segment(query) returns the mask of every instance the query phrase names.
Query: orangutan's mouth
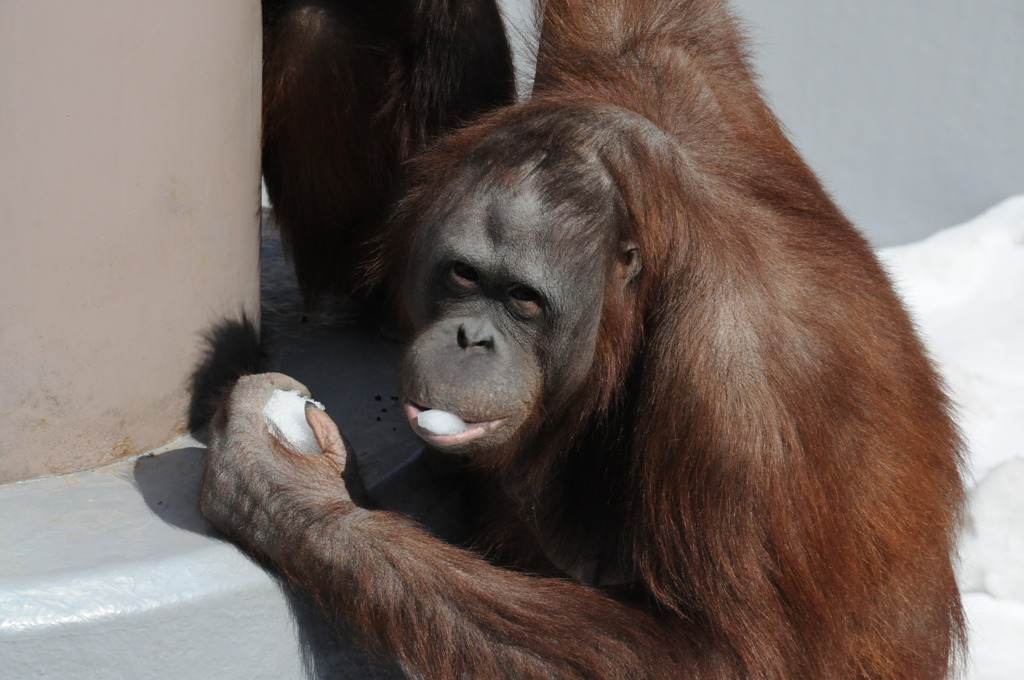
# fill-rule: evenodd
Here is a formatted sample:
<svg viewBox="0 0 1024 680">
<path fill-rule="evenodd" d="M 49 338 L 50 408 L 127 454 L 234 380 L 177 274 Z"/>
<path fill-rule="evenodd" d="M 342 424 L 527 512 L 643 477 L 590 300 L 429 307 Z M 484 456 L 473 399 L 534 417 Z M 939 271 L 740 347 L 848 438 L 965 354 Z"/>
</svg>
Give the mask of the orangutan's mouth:
<svg viewBox="0 0 1024 680">
<path fill-rule="evenodd" d="M 427 408 L 407 400 L 405 404 L 405 410 L 408 421 L 416 434 L 427 442 L 443 447 L 459 444 L 474 440 L 488 433 L 505 422 L 506 418 L 482 422 L 474 422 L 463 420 L 460 416 L 444 410 Z"/>
</svg>

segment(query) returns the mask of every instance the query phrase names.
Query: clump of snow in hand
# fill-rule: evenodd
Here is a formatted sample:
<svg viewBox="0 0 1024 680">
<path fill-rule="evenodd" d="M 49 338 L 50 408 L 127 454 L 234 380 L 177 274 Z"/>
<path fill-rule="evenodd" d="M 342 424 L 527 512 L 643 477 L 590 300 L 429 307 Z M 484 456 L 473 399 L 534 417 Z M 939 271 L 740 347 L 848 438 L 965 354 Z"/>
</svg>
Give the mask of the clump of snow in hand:
<svg viewBox="0 0 1024 680">
<path fill-rule="evenodd" d="M 961 546 L 961 562 L 958 574 L 970 628 L 969 677 L 973 680 L 1006 680 L 1024 678 L 1024 554 L 1024 195 L 1005 201 L 966 224 L 939 232 L 921 242 L 880 252 L 950 390 L 969 451 L 968 481 L 971 503 Z"/>
<path fill-rule="evenodd" d="M 421 412 L 417 418 L 417 424 L 422 428 L 436 435 L 452 435 L 460 433 L 467 429 L 466 423 L 458 416 L 452 413 L 446 411 L 435 409 Z"/>
<path fill-rule="evenodd" d="M 264 406 L 263 414 L 267 422 L 269 432 L 282 443 L 297 452 L 312 455 L 322 454 L 322 450 L 315 438 L 314 434 L 305 417 L 306 404 L 310 403 L 321 410 L 325 410 L 323 405 L 308 397 L 303 396 L 296 390 L 287 391 L 277 389 Z"/>
</svg>

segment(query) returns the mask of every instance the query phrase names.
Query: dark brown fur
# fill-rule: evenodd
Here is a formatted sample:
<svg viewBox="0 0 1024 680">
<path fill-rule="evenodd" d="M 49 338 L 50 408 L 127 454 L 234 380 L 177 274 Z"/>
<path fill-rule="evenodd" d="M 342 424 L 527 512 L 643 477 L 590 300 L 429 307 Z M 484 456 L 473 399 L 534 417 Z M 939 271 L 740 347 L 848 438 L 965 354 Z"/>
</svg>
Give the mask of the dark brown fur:
<svg viewBox="0 0 1024 680">
<path fill-rule="evenodd" d="M 516 444 L 494 453 L 477 472 L 490 526 L 478 549 L 530 572 L 495 567 L 472 553 L 440 543 L 398 515 L 356 506 L 325 485 L 323 471 L 282 474 L 270 491 L 240 472 L 234 486 L 208 487 L 203 496 L 283 502 L 279 512 L 203 509 L 217 523 L 313 592 L 327 609 L 398 659 L 411 677 L 466 678 L 940 679 L 954 673 L 965 641 L 963 617 L 951 560 L 962 504 L 960 444 L 940 383 L 881 267 L 784 136 L 753 82 L 734 22 L 720 0 L 548 0 L 546 7 L 534 100 L 491 115 L 441 143 L 417 165 L 417 185 L 405 202 L 375 271 L 401 266 L 418 221 L 441 198 L 456 196 L 457 168 L 506 138 L 565 127 L 564 140 L 598 146 L 617 187 L 617 237 L 638 243 L 644 268 L 625 296 L 606 295 L 595 361 L 584 387 L 553 412 L 539 412 Z M 590 546 L 602 545 L 595 570 L 582 580 L 602 587 L 550 577 L 575 543 Z"/>
<path fill-rule="evenodd" d="M 400 194 L 400 164 L 438 135 L 493 107 L 513 102 L 514 86 L 509 49 L 494 0 L 265 0 L 264 15 L 263 170 L 269 196 L 307 303 L 312 304 L 324 293 L 350 295 L 358 284 L 357 264 L 366 257 L 364 243 L 378 232 L 393 202 Z"/>
</svg>

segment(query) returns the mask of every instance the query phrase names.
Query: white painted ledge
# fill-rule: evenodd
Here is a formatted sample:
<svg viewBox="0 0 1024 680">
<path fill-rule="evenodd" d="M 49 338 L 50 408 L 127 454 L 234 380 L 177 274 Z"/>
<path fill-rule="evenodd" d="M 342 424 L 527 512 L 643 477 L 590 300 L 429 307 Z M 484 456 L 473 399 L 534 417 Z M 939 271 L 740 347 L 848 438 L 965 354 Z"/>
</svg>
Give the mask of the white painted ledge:
<svg viewBox="0 0 1024 680">
<path fill-rule="evenodd" d="M 393 676 L 384 667 L 372 667 L 362 654 L 336 634 L 309 603 L 230 544 L 216 537 L 196 508 L 196 493 L 202 468 L 203 445 L 187 437 L 158 455 L 126 460 L 96 470 L 5 485 L 0 490 L 0 678 L 74 679 L 90 678 L 146 680 L 152 678 L 384 678 Z"/>
</svg>

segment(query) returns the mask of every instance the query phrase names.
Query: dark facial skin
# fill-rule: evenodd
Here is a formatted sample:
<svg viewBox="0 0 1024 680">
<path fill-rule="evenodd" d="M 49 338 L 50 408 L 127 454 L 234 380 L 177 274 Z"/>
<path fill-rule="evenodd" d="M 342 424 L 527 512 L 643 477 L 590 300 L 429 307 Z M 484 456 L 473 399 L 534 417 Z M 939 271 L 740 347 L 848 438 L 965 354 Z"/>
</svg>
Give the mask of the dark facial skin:
<svg viewBox="0 0 1024 680">
<path fill-rule="evenodd" d="M 505 444 L 526 425 L 539 408 L 550 408 L 546 394 L 571 395 L 581 383 L 593 361 L 604 292 L 615 269 L 611 234 L 592 231 L 560 206 L 547 203 L 530 177 L 522 180 L 473 184 L 451 213 L 427 221 L 416 236 L 410 261 L 415 263 L 408 279 L 408 293 L 414 304 L 409 308 L 418 333 L 407 353 L 404 370 L 407 411 L 416 434 L 436 448 L 451 452 L 470 453 Z M 456 435 L 436 435 L 417 426 L 416 415 L 427 408 L 452 412 L 471 425 L 467 431 Z"/>
</svg>

